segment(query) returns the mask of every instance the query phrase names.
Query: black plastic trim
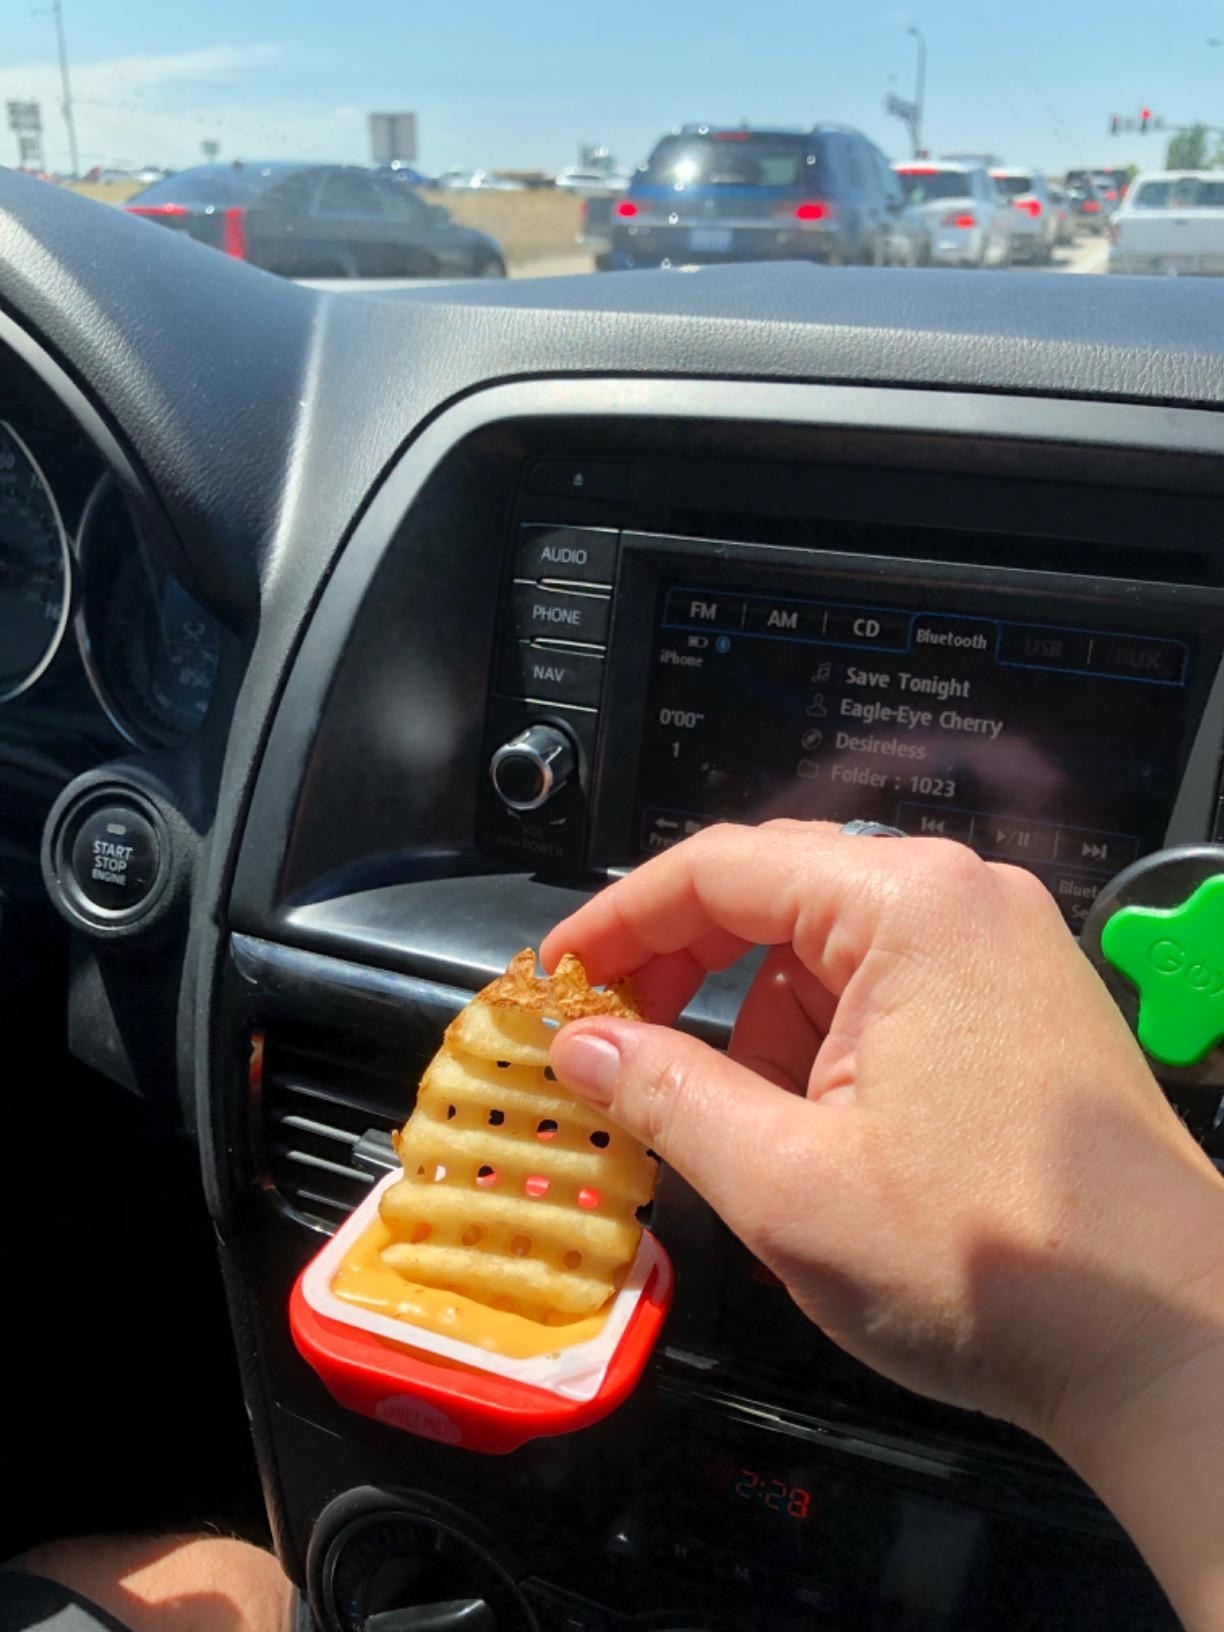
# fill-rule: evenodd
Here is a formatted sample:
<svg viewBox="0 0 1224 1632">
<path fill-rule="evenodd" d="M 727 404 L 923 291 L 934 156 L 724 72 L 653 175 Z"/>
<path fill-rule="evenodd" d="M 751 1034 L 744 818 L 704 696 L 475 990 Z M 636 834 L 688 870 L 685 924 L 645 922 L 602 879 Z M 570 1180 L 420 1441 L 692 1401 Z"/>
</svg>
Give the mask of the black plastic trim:
<svg viewBox="0 0 1224 1632">
<path fill-rule="evenodd" d="M 294 937 L 303 926 L 281 899 L 282 872 L 306 767 L 340 659 L 371 583 L 433 473 L 477 432 L 524 424 L 570 426 L 736 424 L 816 429 L 828 435 L 830 459 L 852 448 L 858 462 L 875 446 L 882 463 L 887 432 L 904 441 L 891 460 L 980 475 L 1011 461 L 1022 448 L 1029 476 L 1040 476 L 1050 463 L 1065 475 L 1062 457 L 1075 451 L 1077 481 L 1123 480 L 1123 471 L 1141 467 L 1148 486 L 1162 463 L 1175 486 L 1187 480 L 1186 463 L 1209 492 L 1224 480 L 1224 417 L 1195 410 L 1152 410 L 1114 403 L 1069 403 L 965 393 L 739 382 L 733 392 L 713 381 L 588 379 L 509 383 L 488 388 L 457 402 L 432 421 L 391 471 L 359 522 L 319 601 L 290 672 L 270 733 L 241 843 L 231 903 L 232 922 L 244 931 Z M 487 540 L 490 587 L 497 578 L 503 541 Z M 491 645 L 486 596 L 473 639 Z M 1171 469 L 1168 457 L 1192 455 Z M 1193 806 L 1202 804 L 1202 788 L 1193 790 Z"/>
</svg>

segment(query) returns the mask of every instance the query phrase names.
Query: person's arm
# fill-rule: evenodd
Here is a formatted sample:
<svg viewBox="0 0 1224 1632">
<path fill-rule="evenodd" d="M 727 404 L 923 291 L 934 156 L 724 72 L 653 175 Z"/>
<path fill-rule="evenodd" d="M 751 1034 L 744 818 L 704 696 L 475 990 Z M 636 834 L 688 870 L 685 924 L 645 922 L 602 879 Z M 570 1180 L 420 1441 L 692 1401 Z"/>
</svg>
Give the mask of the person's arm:
<svg viewBox="0 0 1224 1632">
<path fill-rule="evenodd" d="M 1170 1350 L 1166 1369 L 1144 1357 L 1134 1382 L 1127 1382 L 1125 1366 L 1118 1369 L 1122 1392 L 1085 1390 L 1063 1411 L 1049 1437 L 1052 1445 L 1094 1489 L 1124 1525 L 1171 1598 L 1185 1626 L 1195 1632 L 1217 1632 L 1224 1627 L 1224 1336 L 1218 1328 L 1224 1288 L 1218 1277 L 1200 1293 L 1215 1313 L 1184 1321 L 1174 1318 L 1163 1334 L 1152 1331 L 1153 1349 L 1158 1356 L 1163 1341 Z"/>
<path fill-rule="evenodd" d="M 574 1091 L 601 1104 L 689 1179 L 831 1338 L 907 1387 L 1011 1420 L 1045 1438 L 1094 1486 L 1134 1536 L 1191 1629 L 1224 1629 L 1224 1183 L 1166 1103 L 1120 1015 L 1039 882 L 944 841 L 850 838 L 824 823 L 712 829 L 648 863 L 595 898 L 546 939 L 545 966 L 574 950 L 597 982 L 633 975 L 652 1019 L 670 1022 L 706 976 L 758 944 L 771 947 L 742 1007 L 727 1057 L 665 1026 L 598 1020 L 566 1026 L 553 1044 L 553 1066 Z"/>
</svg>

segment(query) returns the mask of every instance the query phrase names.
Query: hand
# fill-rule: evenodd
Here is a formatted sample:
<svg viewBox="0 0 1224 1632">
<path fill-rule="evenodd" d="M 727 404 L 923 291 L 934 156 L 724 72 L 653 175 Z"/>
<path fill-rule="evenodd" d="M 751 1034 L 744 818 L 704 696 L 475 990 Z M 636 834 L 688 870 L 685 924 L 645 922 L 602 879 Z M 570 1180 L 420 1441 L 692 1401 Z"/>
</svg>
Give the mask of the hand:
<svg viewBox="0 0 1224 1632">
<path fill-rule="evenodd" d="M 545 967 L 572 950 L 600 983 L 633 974 L 652 1020 L 672 1021 L 706 976 L 760 943 L 771 948 L 735 1024 L 728 1057 L 664 1027 L 595 1019 L 565 1027 L 552 1047 L 553 1068 L 574 1091 L 598 1103 L 687 1177 L 826 1333 L 855 1356 L 911 1389 L 1007 1418 L 1072 1450 L 1093 1423 L 1106 1424 L 1221 1335 L 1224 1184 L 1165 1102 L 1121 1016 L 1037 880 L 944 840 L 849 838 L 830 825 L 781 821 L 755 828 L 715 827 L 646 864 L 593 899 L 545 940 Z"/>
</svg>

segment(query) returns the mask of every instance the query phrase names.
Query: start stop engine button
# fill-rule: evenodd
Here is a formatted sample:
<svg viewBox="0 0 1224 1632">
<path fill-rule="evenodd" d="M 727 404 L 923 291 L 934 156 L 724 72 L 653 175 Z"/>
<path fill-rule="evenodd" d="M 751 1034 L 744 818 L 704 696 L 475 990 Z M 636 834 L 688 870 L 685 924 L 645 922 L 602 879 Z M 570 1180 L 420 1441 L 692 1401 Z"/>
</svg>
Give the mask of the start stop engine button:
<svg viewBox="0 0 1224 1632">
<path fill-rule="evenodd" d="M 70 865 L 73 881 L 83 897 L 102 911 L 124 913 L 138 907 L 148 898 L 158 878 L 161 858 L 159 839 L 153 824 L 144 814 L 128 804 L 108 803 L 89 813 L 79 826 L 71 847 Z"/>
</svg>

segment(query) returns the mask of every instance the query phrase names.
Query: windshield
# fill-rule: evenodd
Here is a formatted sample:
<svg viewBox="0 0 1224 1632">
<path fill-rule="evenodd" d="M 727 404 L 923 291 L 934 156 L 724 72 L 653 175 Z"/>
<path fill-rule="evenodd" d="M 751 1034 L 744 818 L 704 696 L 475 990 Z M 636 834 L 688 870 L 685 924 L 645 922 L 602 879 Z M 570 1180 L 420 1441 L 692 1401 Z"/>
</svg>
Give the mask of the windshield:
<svg viewBox="0 0 1224 1632">
<path fill-rule="evenodd" d="M 1204 23 L 1185 49 L 1141 53 L 1152 84 L 1134 80 L 1135 32 L 1093 0 L 1085 12 L 1025 14 L 935 0 L 914 16 L 879 8 L 814 11 L 808 0 L 765 0 L 758 8 L 698 6 L 697 0 L 624 0 L 613 9 L 544 0 L 518 8 L 493 0 L 446 6 L 235 0 L 186 9 L 128 0 L 106 7 L 62 0 L 7 10 L 0 86 L 6 110 L 6 163 L 137 217 L 142 232 L 170 231 L 282 277 L 347 290 L 484 278 L 678 271 L 784 259 L 831 266 L 1030 270 L 1052 274 L 1108 271 L 1113 220 L 1136 174 L 1224 169 L 1224 124 L 1214 110 L 1224 53 L 1207 50 L 1224 25 Z M 945 243 L 932 202 L 993 199 L 992 173 L 1007 204 L 980 243 Z M 1164 105 L 1137 99 L 1172 84 Z"/>
<path fill-rule="evenodd" d="M 972 196 L 972 183 L 969 175 L 961 171 L 902 170 L 898 173 L 900 182 L 908 202 L 917 204 L 928 201 Z"/>
</svg>

